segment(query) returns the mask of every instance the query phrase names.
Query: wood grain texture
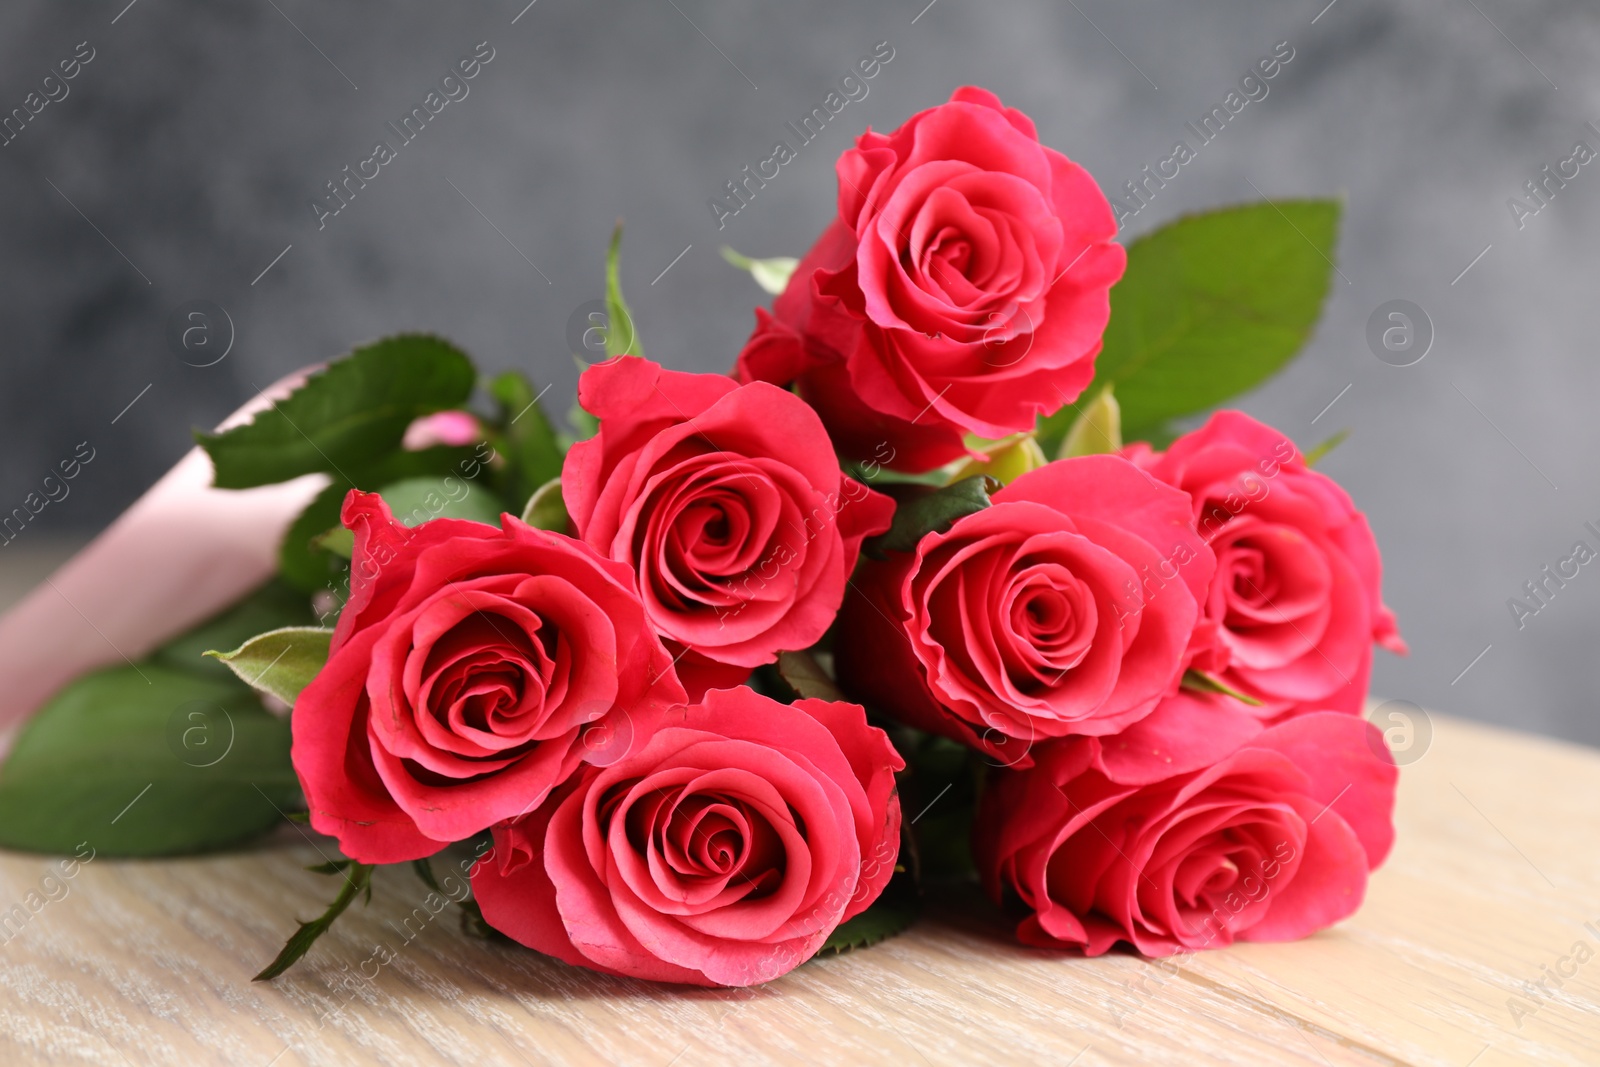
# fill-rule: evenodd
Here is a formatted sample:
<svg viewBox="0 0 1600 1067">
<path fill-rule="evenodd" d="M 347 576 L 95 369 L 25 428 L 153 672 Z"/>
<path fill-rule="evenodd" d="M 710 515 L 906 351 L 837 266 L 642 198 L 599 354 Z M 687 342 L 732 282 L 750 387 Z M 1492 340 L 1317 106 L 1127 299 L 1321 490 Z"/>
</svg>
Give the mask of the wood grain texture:
<svg viewBox="0 0 1600 1067">
<path fill-rule="evenodd" d="M 1092 961 L 1017 947 L 976 895 L 940 898 L 913 931 L 871 949 L 813 962 L 762 988 L 728 991 L 670 989 L 600 976 L 462 933 L 452 907 L 407 938 L 400 924 L 427 892 L 407 869 L 380 869 L 371 906 L 356 905 L 292 972 L 268 985 L 249 981 L 300 919 L 316 915 L 337 888 L 332 879 L 302 870 L 333 848 L 288 827 L 255 852 L 175 861 L 90 861 L 0 949 L 0 1064 L 25 1064 L 464 1065 L 613 1063 L 681 1067 L 719 1063 L 1200 1064 L 1597 1064 L 1600 1049 L 1600 753 L 1436 716 L 1431 748 L 1401 774 L 1398 845 L 1355 918 L 1300 944 L 1237 946 L 1156 964 L 1123 954 Z M 0 854 L 0 909 L 46 888 L 56 860 Z M 369 980 L 355 974 L 380 944 L 398 955 Z"/>
</svg>

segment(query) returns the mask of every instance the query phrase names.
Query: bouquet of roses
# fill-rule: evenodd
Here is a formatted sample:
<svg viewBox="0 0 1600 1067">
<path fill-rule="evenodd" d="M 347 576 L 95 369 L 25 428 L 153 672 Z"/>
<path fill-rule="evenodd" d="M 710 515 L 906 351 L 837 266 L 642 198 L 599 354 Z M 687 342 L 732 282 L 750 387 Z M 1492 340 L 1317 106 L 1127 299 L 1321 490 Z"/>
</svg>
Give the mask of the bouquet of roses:
<svg viewBox="0 0 1600 1067">
<path fill-rule="evenodd" d="M 75 677 L 31 717 L 0 773 L 0 845 L 152 856 L 235 845 L 288 817 L 338 841 L 336 901 L 297 931 L 263 978 L 290 966 L 388 864 L 413 864 L 439 909 L 458 903 L 466 926 L 602 972 L 680 983 L 743 985 L 771 980 L 821 952 L 872 944 L 911 923 L 926 881 L 978 877 L 1026 943 L 1102 953 L 1121 941 L 1152 957 L 1234 941 L 1299 939 L 1350 914 L 1391 844 L 1395 765 L 1363 711 L 1374 644 L 1404 651 L 1379 590 L 1380 558 L 1364 516 L 1286 435 L 1232 410 L 1182 434 L 1179 423 L 1259 383 L 1296 353 L 1327 291 L 1338 205 L 1321 201 L 1262 203 L 1183 219 L 1122 248 L 1110 203 L 1084 169 L 1040 142 L 1031 120 L 982 89 L 966 88 L 887 135 L 868 131 L 838 160 L 838 214 L 802 261 L 732 259 L 775 295 L 728 375 L 680 373 L 646 360 L 622 295 L 615 235 L 592 339 L 610 357 L 583 370 L 569 435 L 558 433 L 519 372 L 481 384 L 467 356 L 433 336 L 393 336 L 276 387 L 219 433 L 201 435 L 204 500 L 255 498 L 253 529 L 273 541 L 275 574 L 203 622 L 142 649 L 140 661 Z"/>
</svg>

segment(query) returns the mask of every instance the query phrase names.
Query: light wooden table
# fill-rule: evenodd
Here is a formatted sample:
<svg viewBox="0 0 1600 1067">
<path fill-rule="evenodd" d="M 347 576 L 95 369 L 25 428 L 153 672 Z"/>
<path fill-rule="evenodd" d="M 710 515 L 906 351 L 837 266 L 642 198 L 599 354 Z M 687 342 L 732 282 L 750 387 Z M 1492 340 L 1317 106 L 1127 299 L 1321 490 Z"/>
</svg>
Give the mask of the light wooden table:
<svg viewBox="0 0 1600 1067">
<path fill-rule="evenodd" d="M 1576 961 L 1578 942 L 1600 957 L 1600 753 L 1435 716 L 1431 748 L 1401 774 L 1398 845 L 1356 918 L 1301 944 L 1235 946 L 1159 966 L 1124 954 L 1091 961 L 1014 946 L 973 899 L 939 901 L 911 932 L 869 950 L 813 962 L 765 987 L 734 992 L 662 988 L 600 976 L 462 934 L 450 910 L 419 934 L 375 979 L 345 982 L 378 943 L 401 944 L 393 922 L 419 904 L 426 891 L 408 870 L 380 870 L 371 906 L 355 905 L 297 968 L 270 985 L 249 982 L 299 919 L 316 915 L 335 887 L 331 879 L 302 870 L 319 852 L 291 827 L 254 853 L 164 862 L 92 861 L 0 951 L 0 1063 L 241 1064 L 253 1067 L 365 1063 L 486 1065 L 602 1062 L 680 1067 L 717 1063 L 1377 1064 L 1600 1064 L 1600 958 Z M 50 860 L 0 854 L 0 907 L 40 887 Z M 1534 998 L 1523 987 L 1556 969 L 1574 971 Z"/>
</svg>

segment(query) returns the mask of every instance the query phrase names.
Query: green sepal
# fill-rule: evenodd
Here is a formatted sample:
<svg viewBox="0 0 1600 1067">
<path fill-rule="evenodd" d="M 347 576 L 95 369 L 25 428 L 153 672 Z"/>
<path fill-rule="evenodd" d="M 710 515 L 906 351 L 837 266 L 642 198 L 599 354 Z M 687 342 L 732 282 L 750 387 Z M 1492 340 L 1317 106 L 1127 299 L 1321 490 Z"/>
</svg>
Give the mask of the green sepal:
<svg viewBox="0 0 1600 1067">
<path fill-rule="evenodd" d="M 1120 407 L 1113 393 L 1113 386 L 1108 383 L 1078 414 L 1062 442 L 1058 459 L 1097 454 L 1116 454 L 1123 448 Z"/>
<path fill-rule="evenodd" d="M 536 528 L 566 534 L 570 527 L 570 519 L 562 493 L 561 479 L 557 477 L 547 482 L 531 495 L 520 516 L 523 522 Z"/>
<path fill-rule="evenodd" d="M 224 663 L 248 686 L 270 694 L 291 705 L 327 662 L 333 630 L 313 627 L 285 627 L 257 635 L 230 652 L 209 651 L 205 654 Z"/>
<path fill-rule="evenodd" d="M 1261 707 L 1264 702 L 1228 685 L 1213 675 L 1194 669 L 1190 669 L 1185 672 L 1181 681 L 1181 688 L 1196 692 L 1216 693 L 1228 696 L 1251 706 Z"/>
<path fill-rule="evenodd" d="M 618 220 L 607 252 L 605 302 L 607 316 L 606 351 L 608 356 L 627 355 L 642 356 L 642 348 L 639 343 L 635 324 L 630 311 L 623 297 L 620 279 L 620 247 L 622 235 L 622 222 Z"/>
<path fill-rule="evenodd" d="M 1309 467 L 1313 467 L 1323 458 L 1344 442 L 1351 432 L 1348 427 L 1335 433 L 1306 452 L 1304 458 L 1305 464 Z"/>
<path fill-rule="evenodd" d="M 801 260 L 791 257 L 754 258 L 742 255 L 730 247 L 722 246 L 720 250 L 722 257 L 734 267 L 748 272 L 762 289 L 773 296 L 780 295 L 786 288 Z"/>
</svg>

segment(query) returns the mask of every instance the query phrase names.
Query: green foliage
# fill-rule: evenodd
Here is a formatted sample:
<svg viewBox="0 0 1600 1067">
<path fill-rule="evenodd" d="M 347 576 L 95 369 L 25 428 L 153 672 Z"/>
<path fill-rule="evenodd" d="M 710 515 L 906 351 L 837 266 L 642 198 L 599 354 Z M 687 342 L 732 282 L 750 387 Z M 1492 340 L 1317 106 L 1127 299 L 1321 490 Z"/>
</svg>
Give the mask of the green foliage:
<svg viewBox="0 0 1600 1067">
<path fill-rule="evenodd" d="M 524 375 L 514 371 L 500 375 L 490 383 L 489 391 L 499 404 L 503 452 L 509 465 L 507 495 L 512 504 L 524 503 L 539 487 L 560 476 L 564 458 L 560 443 L 548 418 L 537 402 L 537 395 L 532 384 Z"/>
<path fill-rule="evenodd" d="M 1112 313 L 1090 391 L 1114 383 L 1121 408 L 1124 436 L 1130 440 L 1164 439 L 1169 421 L 1211 408 L 1257 386 L 1281 368 L 1305 344 L 1318 317 L 1330 283 L 1341 205 L 1333 200 L 1292 200 L 1246 204 L 1181 218 L 1135 241 L 1129 246 L 1127 271 L 1112 292 Z M 1047 448 L 1062 439 L 1075 413 L 1070 406 L 1042 421 L 1038 435 Z"/>
<path fill-rule="evenodd" d="M 898 502 L 891 527 L 887 532 L 864 543 L 863 550 L 871 557 L 881 559 L 889 551 L 912 551 L 923 537 L 931 533 L 946 531 L 957 519 L 991 506 L 990 495 L 1001 487 L 994 479 L 980 475 L 961 480 L 943 488 Z"/>
<path fill-rule="evenodd" d="M 244 685 L 146 661 L 142 665 L 110 668 L 87 675 L 64 688 L 27 724 L 0 772 L 0 847 L 66 853 L 85 840 L 104 856 L 148 856 L 190 853 L 233 845 L 261 833 L 280 820 L 284 810 L 303 806 L 289 756 L 289 722 L 267 712 Z"/>
<path fill-rule="evenodd" d="M 215 466 L 215 484 L 221 488 L 243 488 L 281 482 L 309 473 L 329 472 L 361 485 L 372 466 L 381 465 L 399 450 L 406 428 L 419 416 L 462 406 L 472 393 L 476 374 L 468 357 L 449 343 L 429 335 L 411 334 L 394 336 L 363 347 L 314 374 L 294 392 L 245 424 L 217 434 L 197 434 Z"/>
<path fill-rule="evenodd" d="M 837 927 L 824 942 L 816 955 L 835 955 L 876 944 L 902 932 L 911 926 L 920 912 L 921 900 L 915 877 L 902 861 L 879 897 L 864 911 Z"/>
<path fill-rule="evenodd" d="M 800 698 L 812 698 L 831 701 L 843 701 L 849 699 L 817 661 L 810 651 L 786 651 L 779 654 L 776 669 L 783 682 Z"/>
<path fill-rule="evenodd" d="M 301 591 L 308 593 L 324 588 L 329 581 L 337 583 L 344 570 L 341 560 L 332 557 L 325 547 L 316 543 L 316 539 L 338 524 L 343 501 L 352 485 L 338 477 L 316 496 L 289 527 L 279 548 L 279 575 L 283 580 Z"/>
<path fill-rule="evenodd" d="M 1305 453 L 1305 462 L 1308 467 L 1313 467 L 1324 457 L 1344 442 L 1351 432 L 1347 428 L 1337 432 L 1313 447 Z"/>
<path fill-rule="evenodd" d="M 1058 459 L 1095 454 L 1118 453 L 1123 447 L 1120 407 L 1113 394 L 1113 387 L 1109 383 L 1094 399 L 1082 407 L 1063 440 Z"/>
<path fill-rule="evenodd" d="M 149 662 L 219 681 L 232 681 L 233 673 L 223 664 L 205 656 L 208 650 L 219 648 L 234 648 L 259 633 L 284 627 L 310 625 L 314 620 L 308 598 L 279 580 L 272 580 L 230 607 L 183 634 L 174 638 L 151 654 Z"/>
<path fill-rule="evenodd" d="M 606 350 L 608 356 L 626 355 L 643 356 L 642 349 L 638 341 L 635 323 L 622 294 L 620 278 L 620 246 L 622 235 L 622 225 L 619 220 L 615 227 L 607 255 L 605 301 L 608 325 L 606 331 Z"/>
<path fill-rule="evenodd" d="M 291 705 L 327 662 L 333 630 L 311 627 L 287 627 L 269 631 L 252 637 L 230 652 L 209 651 L 205 653 L 224 664 L 249 686 L 272 695 Z"/>
<path fill-rule="evenodd" d="M 1183 689 L 1197 692 L 1223 694 L 1251 706 L 1262 706 L 1262 701 L 1232 687 L 1213 675 L 1194 669 L 1188 669 L 1184 674 L 1180 684 Z"/>
<path fill-rule="evenodd" d="M 416 526 L 436 518 L 444 517 L 470 520 L 498 526 L 503 509 L 502 500 L 485 486 L 449 475 L 443 478 L 429 477 L 406 479 L 383 487 L 379 492 L 397 520 L 408 526 Z"/>
<path fill-rule="evenodd" d="M 546 483 L 531 495 L 520 516 L 522 521 L 535 528 L 563 533 L 568 532 L 571 522 L 562 493 L 561 479 L 557 477 Z"/>
<path fill-rule="evenodd" d="M 720 251 L 723 258 L 734 267 L 749 272 L 758 285 L 769 294 L 778 295 L 783 292 L 800 261 L 792 257 L 774 257 L 761 259 L 744 256 L 728 246 L 723 246 Z"/>
</svg>

